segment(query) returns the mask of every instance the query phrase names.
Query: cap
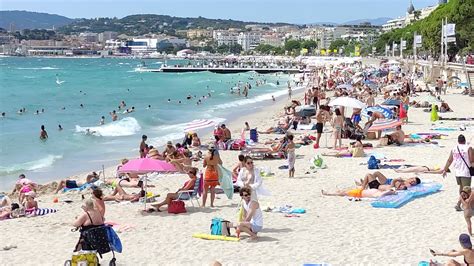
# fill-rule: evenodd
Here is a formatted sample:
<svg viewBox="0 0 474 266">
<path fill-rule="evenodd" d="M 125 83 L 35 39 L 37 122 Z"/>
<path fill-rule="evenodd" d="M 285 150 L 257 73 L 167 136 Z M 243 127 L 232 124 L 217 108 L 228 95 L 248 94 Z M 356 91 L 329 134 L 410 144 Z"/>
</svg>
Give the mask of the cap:
<svg viewBox="0 0 474 266">
<path fill-rule="evenodd" d="M 459 241 L 462 247 L 464 248 L 471 249 L 472 247 L 472 245 L 471 240 L 469 235 L 465 234 L 461 234 L 459 237 Z"/>
<path fill-rule="evenodd" d="M 168 145 L 173 145 L 172 141 L 168 141 L 167 144 Z"/>
</svg>

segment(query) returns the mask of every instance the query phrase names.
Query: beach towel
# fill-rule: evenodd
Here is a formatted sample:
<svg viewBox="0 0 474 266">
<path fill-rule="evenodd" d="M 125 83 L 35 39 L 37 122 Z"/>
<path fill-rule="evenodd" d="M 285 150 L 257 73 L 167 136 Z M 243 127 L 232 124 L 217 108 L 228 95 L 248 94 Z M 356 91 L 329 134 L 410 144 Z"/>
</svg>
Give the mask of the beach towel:
<svg viewBox="0 0 474 266">
<path fill-rule="evenodd" d="M 225 168 L 221 165 L 218 165 L 219 181 L 220 187 L 222 188 L 228 199 L 232 199 L 234 192 L 232 177 L 232 172 Z"/>
<path fill-rule="evenodd" d="M 117 252 L 120 253 L 122 252 L 122 246 L 120 238 L 118 236 L 112 227 L 108 226 L 106 226 L 107 234 L 109 243 L 112 250 Z"/>
<path fill-rule="evenodd" d="M 312 123 L 314 124 L 309 124 L 305 125 L 303 124 L 299 124 L 297 128 L 299 130 L 315 130 L 316 128 L 316 124 Z"/>
<path fill-rule="evenodd" d="M 42 216 L 48 214 L 57 212 L 57 209 L 47 208 L 39 208 L 34 210 L 34 215 L 37 216 Z"/>
<path fill-rule="evenodd" d="M 74 191 L 81 191 L 90 187 L 92 185 L 89 183 L 87 183 L 79 187 L 75 188 L 65 188 L 64 187 L 63 192 Z"/>
</svg>

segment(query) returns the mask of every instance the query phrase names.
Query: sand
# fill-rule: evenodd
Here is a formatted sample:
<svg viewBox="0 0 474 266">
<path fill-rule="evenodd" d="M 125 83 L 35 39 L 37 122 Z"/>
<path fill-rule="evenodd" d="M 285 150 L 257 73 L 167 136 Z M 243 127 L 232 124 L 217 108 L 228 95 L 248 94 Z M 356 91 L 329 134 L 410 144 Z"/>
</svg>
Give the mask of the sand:
<svg viewBox="0 0 474 266">
<path fill-rule="evenodd" d="M 107 203 L 106 219 L 131 228 L 118 232 L 124 248 L 123 254 L 116 254 L 118 265 L 208 265 L 216 259 L 226 265 L 301 265 L 305 263 L 328 263 L 334 265 L 417 265 L 418 261 L 433 259 L 428 248 L 443 251 L 459 248 L 458 235 L 467 231 L 462 213 L 456 212 L 453 207 L 457 199 L 457 187 L 452 173 L 445 180 L 439 175 L 419 175 L 423 179 L 430 179 L 444 184 L 441 192 L 415 200 L 398 209 L 378 209 L 371 207 L 369 201 L 354 202 L 345 198 L 321 196 L 320 189 L 353 188 L 355 180 L 371 171 L 363 164 L 368 158 L 340 158 L 324 157 L 327 168 L 307 175 L 310 165 L 309 160 L 312 156 L 328 151 L 324 135 L 317 151 L 310 145 L 297 149 L 296 173 L 294 178 L 288 178 L 287 170 L 278 170 L 279 166 L 287 164 L 284 160 L 256 160 L 256 167 L 266 167 L 276 174 L 272 178 L 264 178 L 264 185 L 272 192 L 272 196 L 261 198 L 260 203 L 261 207 L 289 205 L 306 209 L 307 213 L 296 217 L 287 217 L 279 213 L 264 212 L 264 227 L 257 242 L 251 242 L 244 239 L 239 242 L 209 241 L 192 238 L 192 233 L 208 233 L 211 220 L 215 216 L 235 221 L 237 217 L 238 193 L 230 201 L 220 194 L 215 208 L 204 208 L 194 207 L 187 201 L 187 213 L 175 215 L 164 212 L 143 216 L 140 212 L 144 205 L 138 203 Z M 54 195 L 43 195 L 39 197 L 40 207 L 58 208 L 57 213 L 39 217 L 1 221 L 0 247 L 12 245 L 17 247 L 6 251 L 0 251 L 0 265 L 60 265 L 71 256 L 79 234 L 70 230 L 75 217 L 81 213 L 81 196 L 78 192 L 58 195 L 60 201 L 71 199 L 73 203 L 53 203 Z M 448 131 L 448 137 L 439 141 L 439 145 L 414 144 L 398 147 L 385 147 L 373 149 L 391 159 L 405 159 L 406 163 L 417 165 L 443 166 L 457 138 L 459 131 Z M 275 118 L 286 101 L 276 103 L 266 109 L 228 124 L 236 135 L 245 121 L 249 121 L 251 127 L 266 128 L 274 124 Z M 466 117 L 473 116 L 474 99 L 453 92 L 444 97 L 455 112 L 443 115 L 451 117 Z M 409 112 L 409 123 L 404 127 L 405 133 L 426 132 L 430 130 L 429 114 L 413 107 Z M 153 183 L 157 186 L 150 191 L 163 195 L 178 189 L 187 178 L 183 175 L 159 176 Z M 238 151 L 221 151 L 225 168 L 231 169 L 236 164 Z M 393 170 L 381 170 L 390 177 L 409 177 L 413 174 L 396 174 Z M 474 135 L 472 130 L 463 132 L 471 143 Z M 260 135 L 260 139 L 271 139 L 277 135 Z M 112 256 L 106 253 L 102 262 L 106 263 Z M 457 122 L 445 122 L 443 126 L 461 124 Z M 436 257 L 437 261 L 446 262 L 448 258 Z M 333 142 L 328 134 L 327 145 Z"/>
</svg>

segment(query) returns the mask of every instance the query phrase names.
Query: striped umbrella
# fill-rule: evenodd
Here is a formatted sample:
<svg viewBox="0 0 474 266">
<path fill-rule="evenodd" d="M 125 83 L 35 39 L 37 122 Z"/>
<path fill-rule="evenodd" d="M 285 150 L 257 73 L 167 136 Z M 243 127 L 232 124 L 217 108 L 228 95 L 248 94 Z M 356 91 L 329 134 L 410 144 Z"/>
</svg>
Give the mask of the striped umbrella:
<svg viewBox="0 0 474 266">
<path fill-rule="evenodd" d="M 389 109 L 379 106 L 371 106 L 373 107 L 368 107 L 363 110 L 362 113 L 363 116 L 368 117 L 368 116 L 367 112 L 369 111 L 382 113 L 385 117 L 386 118 L 390 118 L 393 116 L 393 112 Z"/>
<path fill-rule="evenodd" d="M 184 132 L 191 132 L 196 130 L 199 129 L 210 127 L 217 125 L 216 121 L 204 119 L 200 119 L 198 120 L 194 120 L 186 124 L 186 127 L 184 128 Z"/>
<path fill-rule="evenodd" d="M 394 128 L 400 125 L 402 125 L 402 121 L 401 121 L 397 119 L 377 119 L 368 130 L 374 132 L 387 129 Z"/>
</svg>

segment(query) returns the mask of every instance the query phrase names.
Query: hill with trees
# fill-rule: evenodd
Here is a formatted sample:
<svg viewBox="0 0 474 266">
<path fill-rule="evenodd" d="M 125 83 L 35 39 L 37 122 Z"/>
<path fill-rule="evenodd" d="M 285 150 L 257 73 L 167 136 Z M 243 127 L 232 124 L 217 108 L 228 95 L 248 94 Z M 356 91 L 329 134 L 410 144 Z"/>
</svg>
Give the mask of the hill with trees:
<svg viewBox="0 0 474 266">
<path fill-rule="evenodd" d="M 10 25 L 14 25 L 15 30 L 32 29 L 47 29 L 58 28 L 73 22 L 75 20 L 63 16 L 45 13 L 32 12 L 26 11 L 0 11 L 0 27 L 6 29 L 10 30 Z"/>
<path fill-rule="evenodd" d="M 412 53 L 414 33 L 422 35 L 422 47 L 418 51 L 437 57 L 440 53 L 441 31 L 441 22 L 443 18 L 447 18 L 449 23 L 456 23 L 456 43 L 449 43 L 448 54 L 450 58 L 459 52 L 463 54 L 474 51 L 474 1 L 470 0 L 450 0 L 447 4 L 442 4 L 427 17 L 421 20 L 416 21 L 409 25 L 401 29 L 394 30 L 381 35 L 376 44 L 377 51 L 382 54 L 385 49 L 385 45 L 394 42 L 399 43 L 401 38 L 407 41 L 407 48 L 405 52 Z"/>
<path fill-rule="evenodd" d="M 132 15 L 120 19 L 115 17 L 111 18 L 80 19 L 70 24 L 60 28 L 60 32 L 66 34 L 85 32 L 94 32 L 98 33 L 106 31 L 114 31 L 119 33 L 133 36 L 153 33 L 157 34 L 162 33 L 170 35 L 177 35 L 175 31 L 190 29 L 204 29 L 211 27 L 214 29 L 227 29 L 232 28 L 245 29 L 245 26 L 257 24 L 262 25 L 276 26 L 291 25 L 286 23 L 269 23 L 247 22 L 234 20 L 214 19 L 210 19 L 201 17 L 193 18 L 183 18 L 164 15 L 146 14 Z"/>
</svg>

